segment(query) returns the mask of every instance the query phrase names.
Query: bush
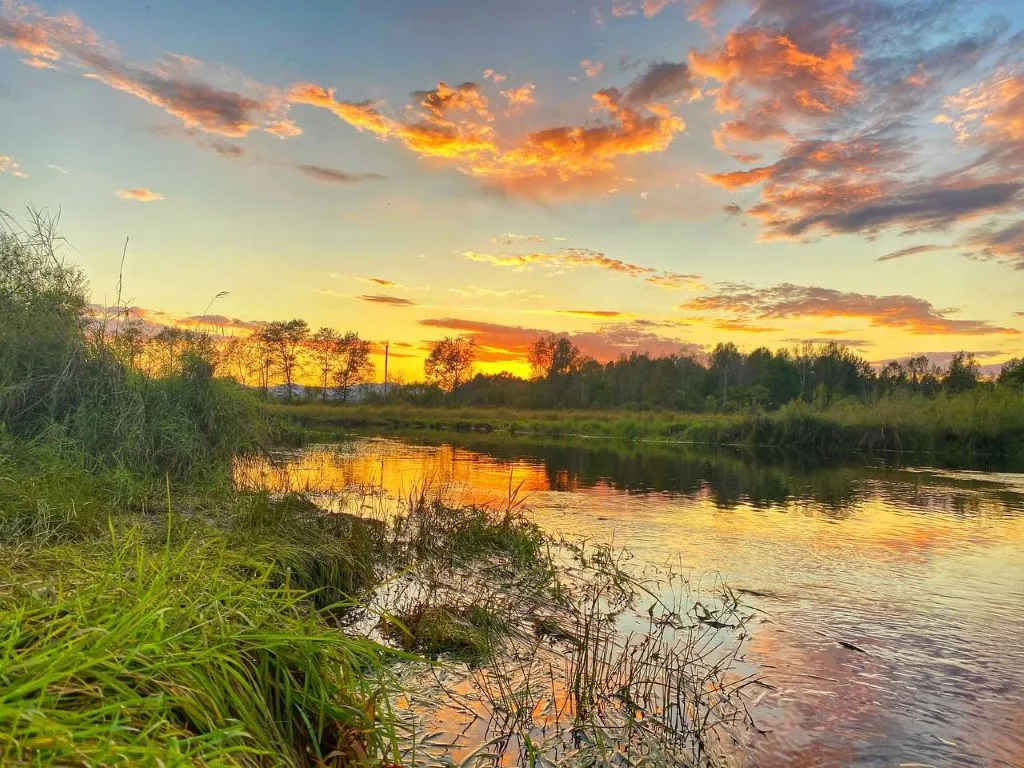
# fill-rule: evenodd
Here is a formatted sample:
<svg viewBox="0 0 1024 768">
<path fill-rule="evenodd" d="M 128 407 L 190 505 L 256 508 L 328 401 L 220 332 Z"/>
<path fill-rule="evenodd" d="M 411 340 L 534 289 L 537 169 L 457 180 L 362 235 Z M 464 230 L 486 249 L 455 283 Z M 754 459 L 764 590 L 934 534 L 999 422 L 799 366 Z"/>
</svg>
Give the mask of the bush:
<svg viewBox="0 0 1024 768">
<path fill-rule="evenodd" d="M 236 384 L 213 378 L 213 364 L 203 356 L 209 345 L 198 342 L 183 346 L 172 374 L 158 378 L 146 376 L 133 366 L 143 337 L 139 328 L 121 317 L 111 322 L 98 318 L 87 300 L 87 286 L 81 271 L 60 259 L 53 220 L 34 214 L 29 230 L 18 227 L 10 218 L 0 215 L 0 356 L 0 422 L 13 437 L 36 440 L 44 436 L 82 454 L 89 467 L 151 476 L 192 477 L 223 468 L 236 453 L 254 449 L 268 442 L 272 425 L 255 399 Z"/>
</svg>

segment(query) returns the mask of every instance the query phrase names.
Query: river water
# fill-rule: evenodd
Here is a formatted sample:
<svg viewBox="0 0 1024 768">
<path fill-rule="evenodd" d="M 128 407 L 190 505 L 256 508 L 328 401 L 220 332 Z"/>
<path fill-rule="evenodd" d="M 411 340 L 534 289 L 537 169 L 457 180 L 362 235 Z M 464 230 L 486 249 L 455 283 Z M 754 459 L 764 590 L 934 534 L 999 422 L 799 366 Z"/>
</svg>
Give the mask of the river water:
<svg viewBox="0 0 1024 768">
<path fill-rule="evenodd" d="M 583 440 L 557 445 L 479 436 L 444 439 L 361 438 L 280 455 L 263 469 L 263 484 L 315 490 L 373 489 L 384 499 L 398 497 L 423 484 L 444 489 L 455 502 L 482 502 L 507 498 L 511 484 L 526 501 L 527 513 L 549 532 L 607 542 L 629 549 L 638 560 L 656 564 L 674 561 L 696 574 L 718 572 L 771 620 L 756 627 L 747 653 L 773 687 L 758 703 L 753 716 L 768 736 L 754 738 L 753 764 L 760 766 L 1024 766 L 1024 474 L 896 466 L 874 459 L 842 464 L 789 461 L 718 451 L 702 454 L 689 447 Z"/>
</svg>

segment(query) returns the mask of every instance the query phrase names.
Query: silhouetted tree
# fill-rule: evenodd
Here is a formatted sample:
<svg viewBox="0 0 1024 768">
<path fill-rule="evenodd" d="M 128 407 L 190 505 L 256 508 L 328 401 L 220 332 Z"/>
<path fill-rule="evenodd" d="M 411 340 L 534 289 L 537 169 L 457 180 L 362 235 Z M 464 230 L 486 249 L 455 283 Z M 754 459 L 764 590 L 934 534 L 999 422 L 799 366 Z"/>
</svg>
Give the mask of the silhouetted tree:
<svg viewBox="0 0 1024 768">
<path fill-rule="evenodd" d="M 1011 386 L 1019 388 L 1024 388 L 1024 358 L 1013 358 L 1005 363 L 1002 368 L 998 377 L 998 384 L 1001 386 Z"/>
<path fill-rule="evenodd" d="M 372 380 L 375 370 L 375 366 L 370 358 L 372 346 L 370 341 L 361 339 L 357 333 L 349 332 L 334 341 L 334 348 L 337 364 L 334 373 L 334 383 L 342 401 L 347 401 L 351 388 L 358 385 L 367 383 Z"/>
<path fill-rule="evenodd" d="M 580 350 L 565 336 L 551 333 L 542 335 L 531 347 L 529 353 L 529 359 L 535 375 L 549 379 L 567 375 L 577 369 L 582 357 Z"/>
<path fill-rule="evenodd" d="M 434 343 L 424 363 L 424 370 L 427 381 L 434 384 L 451 393 L 453 402 L 457 402 L 458 387 L 470 377 L 476 354 L 475 341 L 470 337 L 446 337 Z"/>
<path fill-rule="evenodd" d="M 712 352 L 710 370 L 719 387 L 721 402 L 725 404 L 728 398 L 728 389 L 730 385 L 735 386 L 743 385 L 741 379 L 743 358 L 734 343 L 719 343 Z"/>
<path fill-rule="evenodd" d="M 949 364 L 943 384 L 947 390 L 954 393 L 966 391 L 972 389 L 977 385 L 980 372 L 980 368 L 973 353 L 961 351 L 954 354 Z"/>
<path fill-rule="evenodd" d="M 277 370 L 283 378 L 287 391 L 288 400 L 292 399 L 295 376 L 301 364 L 299 353 L 309 334 L 308 324 L 304 320 L 296 319 L 289 321 L 275 321 L 260 329 L 259 334 L 260 340 L 264 346 L 265 361 L 268 380 L 270 370 Z"/>
</svg>

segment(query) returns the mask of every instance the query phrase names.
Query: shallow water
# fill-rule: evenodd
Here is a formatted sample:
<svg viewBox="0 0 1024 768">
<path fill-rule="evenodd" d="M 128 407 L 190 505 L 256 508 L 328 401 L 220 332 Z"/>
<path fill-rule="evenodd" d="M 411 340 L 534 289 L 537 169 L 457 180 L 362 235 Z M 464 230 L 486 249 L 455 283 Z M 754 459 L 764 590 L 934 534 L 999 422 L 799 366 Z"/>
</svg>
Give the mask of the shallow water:
<svg viewBox="0 0 1024 768">
<path fill-rule="evenodd" d="M 375 488 L 384 502 L 425 484 L 445 489 L 456 503 L 505 499 L 516 487 L 531 516 L 549 532 L 613 542 L 632 551 L 638 560 L 658 564 L 675 561 L 696 574 L 720 571 L 733 587 L 749 590 L 746 599 L 771 620 L 755 629 L 747 654 L 775 688 L 760 699 L 754 713 L 758 726 L 772 733 L 754 740 L 753 763 L 760 766 L 1024 766 L 1024 474 L 893 467 L 875 463 L 833 465 L 758 459 L 736 453 L 704 453 L 663 445 L 627 446 L 595 440 L 554 446 L 489 437 L 431 443 L 389 438 L 366 438 L 284 454 L 259 469 L 259 482 L 277 489 L 345 490 Z"/>
</svg>

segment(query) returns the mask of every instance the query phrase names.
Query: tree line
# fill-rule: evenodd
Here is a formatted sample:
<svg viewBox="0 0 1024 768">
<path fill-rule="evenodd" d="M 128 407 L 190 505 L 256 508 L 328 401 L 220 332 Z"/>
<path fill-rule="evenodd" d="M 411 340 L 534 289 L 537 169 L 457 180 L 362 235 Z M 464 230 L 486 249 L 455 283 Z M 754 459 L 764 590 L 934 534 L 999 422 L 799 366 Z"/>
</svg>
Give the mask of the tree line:
<svg viewBox="0 0 1024 768">
<path fill-rule="evenodd" d="M 532 376 L 523 379 L 510 373 L 485 374 L 475 371 L 479 351 L 473 337 L 445 337 L 432 344 L 424 360 L 423 382 L 409 383 L 392 375 L 387 400 L 425 405 L 451 403 L 532 408 L 626 408 L 707 411 L 777 408 L 796 400 L 823 405 L 842 399 L 861 399 L 905 392 L 926 396 L 967 391 L 983 385 L 1024 388 L 1024 359 L 1009 360 L 993 382 L 983 380 L 973 352 L 957 352 L 945 367 L 936 365 L 923 355 L 892 361 L 878 369 L 843 344 L 806 345 L 773 351 L 763 346 L 745 354 L 733 343 L 719 343 L 708 355 L 673 355 L 654 357 L 637 351 L 604 364 L 583 353 L 566 335 L 542 334 L 528 350 Z M 350 401 L 357 386 L 374 382 L 373 343 L 354 332 L 342 332 L 326 327 L 313 331 L 303 319 L 267 323 L 244 337 L 169 327 L 151 335 L 122 328 L 116 336 L 127 360 L 152 375 L 179 375 L 182 367 L 199 361 L 217 375 L 232 378 L 271 397 Z M 361 399 L 381 400 L 386 394 L 376 390 L 362 394 Z M 316 386 L 297 386 L 314 379 Z"/>
<path fill-rule="evenodd" d="M 984 381 L 974 353 L 956 352 L 945 367 L 933 364 L 925 355 L 893 360 L 878 370 L 843 344 L 806 345 L 775 351 L 762 347 L 745 354 L 732 343 L 719 343 L 707 356 L 673 355 L 654 357 L 637 351 L 604 364 L 585 354 L 565 335 L 543 334 L 528 351 L 533 376 L 527 380 L 507 373 L 473 375 L 474 346 L 471 339 L 445 338 L 433 344 L 430 357 L 449 362 L 447 379 L 433 382 L 438 386 L 395 391 L 392 396 L 423 404 L 439 403 L 447 399 L 469 405 L 507 406 L 530 408 L 609 408 L 717 411 L 757 408 L 774 409 L 796 400 L 825 406 L 842 399 L 866 399 L 904 393 L 933 397 L 941 393 L 955 394 L 980 387 L 997 386 L 1024 390 L 1024 359 L 1016 358 L 1006 363 L 995 381 Z"/>
</svg>

